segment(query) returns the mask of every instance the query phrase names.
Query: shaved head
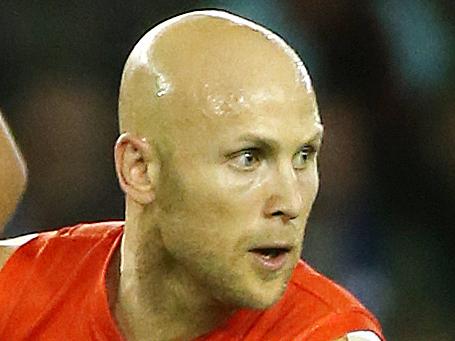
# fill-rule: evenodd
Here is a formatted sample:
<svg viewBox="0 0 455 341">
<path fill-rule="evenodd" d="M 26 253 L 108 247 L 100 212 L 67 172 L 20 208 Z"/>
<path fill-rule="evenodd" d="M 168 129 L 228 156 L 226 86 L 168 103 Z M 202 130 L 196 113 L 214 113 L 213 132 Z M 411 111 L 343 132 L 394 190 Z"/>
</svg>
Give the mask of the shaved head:
<svg viewBox="0 0 455 341">
<path fill-rule="evenodd" d="M 137 43 L 126 62 L 121 83 L 119 103 L 120 132 L 129 132 L 139 137 L 151 138 L 157 143 L 163 133 L 172 135 L 173 128 L 199 121 L 201 115 L 208 117 L 231 114 L 237 114 L 254 102 L 261 102 L 272 94 L 276 97 L 288 97 L 287 89 L 282 87 L 283 80 L 294 80 L 294 86 L 303 86 L 309 92 L 313 92 L 308 74 L 297 54 L 279 37 L 270 31 L 250 21 L 222 11 L 198 11 L 181 15 L 164 22 L 151 30 Z"/>
<path fill-rule="evenodd" d="M 315 96 L 308 74 L 297 54 L 276 34 L 250 21 L 222 11 L 196 11 L 170 19 L 152 29 L 135 46 L 125 65 L 120 89 L 119 110 L 121 136 L 116 146 L 116 167 L 121 186 L 126 194 L 125 250 L 124 269 L 144 269 L 144 278 L 155 279 L 167 272 L 170 283 L 182 283 L 180 290 L 223 307 L 268 307 L 280 298 L 299 258 L 306 222 L 318 189 L 318 180 L 316 156 L 322 133 Z M 279 269 L 271 270 L 259 264 L 250 250 L 280 242 L 292 249 Z M 153 276 L 148 272 L 152 269 L 162 269 Z"/>
</svg>

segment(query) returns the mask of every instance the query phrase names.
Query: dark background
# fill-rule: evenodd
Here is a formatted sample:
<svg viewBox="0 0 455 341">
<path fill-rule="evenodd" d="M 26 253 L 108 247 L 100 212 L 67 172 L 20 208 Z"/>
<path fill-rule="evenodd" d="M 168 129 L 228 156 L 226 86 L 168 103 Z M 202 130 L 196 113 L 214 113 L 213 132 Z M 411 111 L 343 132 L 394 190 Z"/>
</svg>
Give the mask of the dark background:
<svg viewBox="0 0 455 341">
<path fill-rule="evenodd" d="M 283 36 L 299 53 L 308 67 L 316 89 L 326 133 L 321 159 L 321 190 L 308 226 L 304 257 L 317 268 L 352 290 L 381 319 L 388 340 L 455 340 L 454 248 L 455 126 L 455 53 L 455 1 L 387 0 L 283 1 L 10 1 L 0 0 L 0 104 L 28 163 L 30 179 L 28 189 L 15 216 L 8 225 L 4 237 L 88 221 L 123 217 L 123 197 L 115 179 L 112 149 L 117 136 L 117 98 L 122 66 L 132 47 L 149 28 L 172 16 L 195 8 L 215 8 L 226 9 L 259 22 Z"/>
</svg>

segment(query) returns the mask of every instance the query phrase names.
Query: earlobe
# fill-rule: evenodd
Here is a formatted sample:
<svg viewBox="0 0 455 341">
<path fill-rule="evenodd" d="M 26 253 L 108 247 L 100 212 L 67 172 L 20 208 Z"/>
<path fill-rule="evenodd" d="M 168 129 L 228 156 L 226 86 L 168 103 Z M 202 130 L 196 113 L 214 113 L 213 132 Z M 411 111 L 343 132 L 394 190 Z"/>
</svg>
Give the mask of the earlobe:
<svg viewBox="0 0 455 341">
<path fill-rule="evenodd" d="M 148 167 L 157 168 L 153 163 L 158 162 L 154 156 L 149 144 L 146 140 L 137 138 L 128 133 L 124 133 L 118 139 L 115 146 L 115 161 L 116 171 L 120 186 L 127 196 L 140 204 L 145 205 L 152 203 L 155 198 L 155 186 L 156 178 L 154 173 L 148 171 Z"/>
</svg>

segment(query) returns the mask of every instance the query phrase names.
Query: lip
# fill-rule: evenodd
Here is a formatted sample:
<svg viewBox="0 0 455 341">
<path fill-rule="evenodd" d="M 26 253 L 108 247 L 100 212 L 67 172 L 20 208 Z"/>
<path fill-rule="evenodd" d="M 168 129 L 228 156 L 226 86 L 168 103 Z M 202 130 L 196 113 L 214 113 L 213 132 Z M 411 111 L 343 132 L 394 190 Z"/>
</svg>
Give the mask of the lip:
<svg viewBox="0 0 455 341">
<path fill-rule="evenodd" d="M 259 253 L 253 251 L 249 251 L 250 253 L 259 265 L 266 270 L 273 271 L 277 271 L 284 267 L 284 265 L 285 265 L 289 255 L 289 251 L 281 253 L 275 257 L 268 257 Z"/>
<path fill-rule="evenodd" d="M 292 242 L 280 241 L 273 241 L 275 242 L 270 242 L 256 243 L 250 246 L 248 249 L 249 252 L 254 252 L 255 250 L 264 249 L 285 249 L 287 252 L 291 252 L 294 244 Z"/>
<path fill-rule="evenodd" d="M 288 260 L 291 252 L 293 248 L 291 244 L 280 242 L 273 243 L 269 243 L 260 245 L 249 249 L 248 253 L 252 255 L 256 263 L 263 269 L 269 271 L 277 271 L 284 267 Z M 273 255 L 273 253 L 278 251 L 278 255 Z"/>
</svg>

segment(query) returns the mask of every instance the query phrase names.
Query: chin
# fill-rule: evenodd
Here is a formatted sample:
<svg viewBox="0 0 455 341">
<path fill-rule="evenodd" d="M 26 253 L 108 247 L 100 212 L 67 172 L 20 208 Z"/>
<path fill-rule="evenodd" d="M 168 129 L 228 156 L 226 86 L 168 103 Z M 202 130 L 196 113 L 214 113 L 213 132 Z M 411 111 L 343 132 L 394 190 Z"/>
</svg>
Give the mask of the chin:
<svg viewBox="0 0 455 341">
<path fill-rule="evenodd" d="M 256 281 L 250 288 L 250 302 L 249 307 L 255 309 L 266 309 L 272 306 L 278 302 L 284 295 L 284 294 L 287 289 L 292 273 L 292 269 L 286 269 L 285 271 L 275 278 L 271 280 L 266 280 L 260 279 Z"/>
<path fill-rule="evenodd" d="M 255 309 L 259 309 L 261 310 L 269 308 L 275 304 L 282 298 L 287 287 L 287 283 L 286 283 L 279 288 L 274 290 L 267 290 L 269 291 L 262 293 L 259 297 L 259 295 L 253 300 L 251 300 L 250 306 L 247 308 Z"/>
<path fill-rule="evenodd" d="M 220 303 L 235 309 L 254 309 L 263 310 L 269 308 L 278 302 L 283 296 L 286 290 L 294 268 L 291 261 L 288 266 L 280 271 L 273 273 L 264 274 L 247 267 L 238 266 L 235 272 L 224 272 L 224 276 L 217 276 L 214 278 L 206 278 L 204 282 L 206 286 L 210 283 L 209 289 L 214 298 Z"/>
<path fill-rule="evenodd" d="M 282 298 L 287 287 L 287 282 L 283 282 L 279 283 L 275 283 L 275 285 L 269 285 L 262 283 L 259 284 L 253 288 L 243 288 L 243 290 L 239 288 L 235 297 L 231 297 L 231 303 L 238 308 L 243 309 L 254 309 L 263 310 L 269 308 L 278 302 Z M 239 293 L 240 289 L 243 293 Z"/>
<path fill-rule="evenodd" d="M 242 308 L 258 310 L 263 310 L 267 309 L 271 307 L 275 304 L 281 299 L 282 295 L 281 296 L 270 298 L 260 300 L 256 300 L 251 302 L 246 306 L 242 307 Z"/>
</svg>

